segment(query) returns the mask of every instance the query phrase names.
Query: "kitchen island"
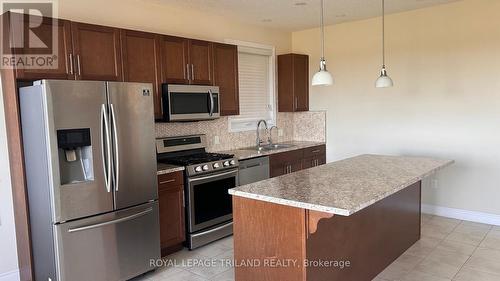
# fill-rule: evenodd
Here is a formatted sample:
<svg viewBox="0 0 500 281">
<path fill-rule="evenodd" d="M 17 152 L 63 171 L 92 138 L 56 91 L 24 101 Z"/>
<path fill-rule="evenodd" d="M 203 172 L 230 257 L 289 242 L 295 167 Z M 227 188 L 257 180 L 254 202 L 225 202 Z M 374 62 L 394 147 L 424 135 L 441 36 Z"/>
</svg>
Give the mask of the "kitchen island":
<svg viewBox="0 0 500 281">
<path fill-rule="evenodd" d="M 420 239 L 421 180 L 454 162 L 430 158 L 369 155 L 362 155 L 336 162 L 232 189 L 233 201 L 235 272 L 236 281 L 257 280 L 316 281 L 327 280 L 356 281 L 371 280 L 411 246 Z"/>
</svg>

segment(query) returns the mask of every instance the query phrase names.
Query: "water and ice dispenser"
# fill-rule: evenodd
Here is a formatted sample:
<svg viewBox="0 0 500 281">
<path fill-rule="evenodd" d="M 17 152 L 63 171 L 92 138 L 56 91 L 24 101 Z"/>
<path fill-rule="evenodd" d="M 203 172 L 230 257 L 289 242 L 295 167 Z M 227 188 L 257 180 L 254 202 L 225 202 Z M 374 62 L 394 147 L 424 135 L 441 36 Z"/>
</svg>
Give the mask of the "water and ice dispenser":
<svg viewBox="0 0 500 281">
<path fill-rule="evenodd" d="M 93 161 L 92 156 L 91 135 L 90 128 L 84 128 L 82 129 L 75 129 L 57 130 L 58 151 L 59 157 L 60 179 L 62 185 L 90 181 L 94 181 Z"/>
</svg>

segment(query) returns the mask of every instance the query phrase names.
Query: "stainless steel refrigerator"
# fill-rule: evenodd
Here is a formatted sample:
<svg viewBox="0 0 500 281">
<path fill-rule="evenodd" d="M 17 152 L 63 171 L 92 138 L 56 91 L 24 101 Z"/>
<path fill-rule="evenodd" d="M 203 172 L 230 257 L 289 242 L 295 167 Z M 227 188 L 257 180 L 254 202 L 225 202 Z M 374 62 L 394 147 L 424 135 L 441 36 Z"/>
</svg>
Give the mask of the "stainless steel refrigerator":
<svg viewBox="0 0 500 281">
<path fill-rule="evenodd" d="M 126 280 L 151 270 L 150 260 L 160 258 L 159 224 L 157 194 L 155 142 L 152 85 L 136 83 L 82 81 L 41 80 L 28 87 L 19 88 L 20 105 L 29 207 L 35 280 L 87 280 Z"/>
</svg>

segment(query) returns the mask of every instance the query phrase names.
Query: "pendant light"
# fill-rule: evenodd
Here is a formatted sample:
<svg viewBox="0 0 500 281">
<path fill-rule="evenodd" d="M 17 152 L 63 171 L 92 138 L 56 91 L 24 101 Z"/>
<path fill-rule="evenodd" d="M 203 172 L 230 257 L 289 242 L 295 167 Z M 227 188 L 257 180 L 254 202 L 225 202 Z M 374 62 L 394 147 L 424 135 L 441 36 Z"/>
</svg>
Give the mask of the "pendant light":
<svg viewBox="0 0 500 281">
<path fill-rule="evenodd" d="M 315 86 L 326 86 L 334 84 L 334 80 L 332 76 L 327 70 L 326 65 L 326 61 L 324 55 L 324 44 L 325 46 L 324 39 L 324 0 L 321 0 L 321 52 L 320 67 L 318 72 L 313 76 L 312 81 L 312 85 Z"/>
<path fill-rule="evenodd" d="M 382 68 L 380 73 L 380 77 L 376 80 L 375 85 L 378 88 L 384 88 L 391 87 L 394 85 L 393 81 L 387 74 L 385 62 L 385 0 L 382 0 L 382 53 L 383 61 Z"/>
</svg>

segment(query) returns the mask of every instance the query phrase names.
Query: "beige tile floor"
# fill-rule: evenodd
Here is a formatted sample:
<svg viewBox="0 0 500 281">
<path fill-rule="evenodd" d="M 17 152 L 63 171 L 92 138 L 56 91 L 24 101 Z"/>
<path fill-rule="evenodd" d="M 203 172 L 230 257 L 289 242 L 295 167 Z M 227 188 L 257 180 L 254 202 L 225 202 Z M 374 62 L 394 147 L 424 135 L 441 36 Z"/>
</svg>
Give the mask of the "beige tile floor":
<svg viewBox="0 0 500 281">
<path fill-rule="evenodd" d="M 422 215 L 422 238 L 373 280 L 380 281 L 392 281 L 396 280 L 409 281 L 500 281 L 500 227 L 487 225 L 428 215 Z M 155 271 L 134 279 L 136 281 L 234 281 L 234 271 L 230 264 L 233 254 L 233 238 L 229 237 L 193 251 L 183 250 L 165 258 L 171 263 L 159 268 Z M 193 264 L 203 262 L 208 264 Z"/>
</svg>

